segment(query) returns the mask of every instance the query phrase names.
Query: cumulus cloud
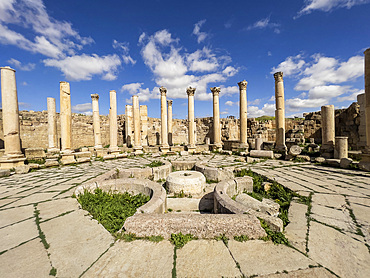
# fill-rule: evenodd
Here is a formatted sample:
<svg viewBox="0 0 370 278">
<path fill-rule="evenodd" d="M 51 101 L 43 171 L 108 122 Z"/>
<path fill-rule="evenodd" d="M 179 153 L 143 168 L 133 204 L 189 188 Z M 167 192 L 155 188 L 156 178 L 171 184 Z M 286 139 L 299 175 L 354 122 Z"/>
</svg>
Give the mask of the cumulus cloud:
<svg viewBox="0 0 370 278">
<path fill-rule="evenodd" d="M 273 67 L 271 73 L 272 75 L 273 73 L 282 71 L 284 74 L 284 76 L 289 76 L 297 73 L 301 71 L 302 67 L 305 65 L 305 61 L 302 59 L 302 55 L 300 54 L 299 54 L 295 56 L 290 56 L 286 58 L 286 60 L 280 63 L 277 67 Z"/>
<path fill-rule="evenodd" d="M 167 96 L 173 98 L 187 98 L 186 88 L 191 86 L 196 88 L 195 98 L 199 100 L 212 100 L 212 94 L 209 89 L 209 83 L 216 83 L 218 85 L 237 73 L 239 69 L 229 65 L 231 58 L 227 55 L 220 55 L 208 47 L 204 47 L 193 52 L 187 53 L 179 44 L 179 39 L 173 37 L 171 33 L 167 30 L 161 30 L 151 35 L 141 35 L 139 39 L 139 44 L 142 45 L 141 54 L 145 63 L 153 73 L 155 81 L 158 87 L 163 86 L 167 88 Z M 232 94 L 238 92 L 233 85 L 232 87 L 222 88 L 220 95 Z M 150 98 L 156 98 L 158 93 L 154 88 L 151 92 L 148 88 L 146 96 Z"/>
<path fill-rule="evenodd" d="M 225 105 L 230 106 L 236 105 L 237 103 L 238 102 L 227 101 L 226 100 Z"/>
<path fill-rule="evenodd" d="M 47 59 L 43 61 L 45 66 L 54 67 L 58 68 L 63 73 L 67 80 L 77 81 L 84 80 L 91 80 L 93 75 L 100 75 L 102 79 L 110 81 L 111 80 L 115 80 L 117 77 L 116 73 L 118 68 L 121 64 L 121 61 L 117 54 L 103 56 L 101 57 L 95 54 L 89 55 L 83 54 L 69 57 L 60 60 L 54 59 Z"/>
<path fill-rule="evenodd" d="M 123 52 L 122 59 L 125 64 L 130 64 L 134 65 L 136 64 L 136 60 L 133 59 L 129 54 L 129 43 L 127 42 L 118 42 L 117 40 L 113 40 L 113 44 L 112 45 L 114 49 L 119 49 Z"/>
<path fill-rule="evenodd" d="M 84 104 L 79 104 L 72 106 L 72 111 L 75 113 L 80 113 L 84 114 L 89 115 L 92 110 L 92 103 L 82 103 Z"/>
<path fill-rule="evenodd" d="M 139 99 L 139 101 L 144 101 L 142 102 L 148 101 L 151 99 L 159 99 L 160 96 L 158 87 L 156 87 L 151 91 L 147 88 L 142 88 L 143 83 L 129 83 L 131 84 L 126 84 L 122 86 L 120 91 L 122 92 L 127 91 L 129 94 L 134 95 L 138 95 Z M 130 99 L 126 99 L 127 104 L 132 102 L 132 100 Z"/>
<path fill-rule="evenodd" d="M 295 18 L 297 18 L 301 16 L 306 14 L 310 14 L 312 11 L 319 10 L 325 12 L 329 12 L 335 9 L 340 8 L 345 8 L 349 9 L 354 6 L 356 5 L 360 5 L 370 3 L 370 0 L 305 0 L 305 6 L 300 10 Z"/>
<path fill-rule="evenodd" d="M 201 32 L 200 29 L 202 25 L 207 21 L 205 19 L 198 22 L 194 25 L 193 33 L 197 38 L 197 42 L 200 43 L 205 40 L 208 36 L 209 35 L 205 32 Z"/>
<path fill-rule="evenodd" d="M 276 23 L 270 22 L 270 17 L 266 17 L 245 28 L 245 30 L 261 29 L 270 28 L 274 29 L 274 32 L 278 34 L 280 33 L 280 28 L 279 30 L 280 24 Z"/>
<path fill-rule="evenodd" d="M 7 61 L 10 65 L 12 65 L 17 69 L 19 69 L 23 71 L 33 71 L 31 70 L 35 69 L 35 64 L 31 63 L 25 64 L 23 64 L 19 61 L 13 58 L 12 58 Z"/>
<path fill-rule="evenodd" d="M 362 94 L 366 91 L 362 90 L 353 90 L 355 91 L 351 94 L 346 96 L 338 97 L 337 100 L 338 102 L 351 101 L 357 101 L 357 96 L 360 94 Z"/>
<path fill-rule="evenodd" d="M 248 106 L 247 109 L 247 113 L 248 117 L 254 118 L 264 116 L 273 116 L 275 113 L 275 104 L 268 104 L 266 103 L 261 109 L 256 106 Z"/>
</svg>

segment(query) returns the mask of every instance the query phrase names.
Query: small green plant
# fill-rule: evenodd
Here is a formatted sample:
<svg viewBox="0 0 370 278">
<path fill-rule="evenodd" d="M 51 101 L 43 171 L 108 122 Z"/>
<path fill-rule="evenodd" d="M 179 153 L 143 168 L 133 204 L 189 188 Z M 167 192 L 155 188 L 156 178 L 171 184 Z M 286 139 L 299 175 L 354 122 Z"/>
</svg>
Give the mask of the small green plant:
<svg viewBox="0 0 370 278">
<path fill-rule="evenodd" d="M 50 276 L 56 276 L 57 272 L 57 269 L 53 267 L 52 268 L 49 273 Z"/>
<path fill-rule="evenodd" d="M 158 167 L 163 165 L 165 164 L 161 161 L 160 161 L 154 160 L 156 161 L 152 161 L 151 163 L 144 165 L 151 168 Z"/>
<path fill-rule="evenodd" d="M 117 233 L 116 238 L 122 240 L 126 242 L 131 242 L 139 238 L 135 235 L 137 234 L 131 233 L 120 233 L 122 234 L 118 234 Z"/>
<path fill-rule="evenodd" d="M 218 183 L 218 181 L 217 180 L 213 180 L 206 178 L 206 183 L 209 184 Z"/>
<path fill-rule="evenodd" d="M 167 209 L 168 212 L 172 212 L 174 210 L 170 208 Z"/>
<path fill-rule="evenodd" d="M 181 248 L 188 242 L 192 240 L 194 240 L 198 239 L 198 238 L 190 234 L 183 235 L 181 232 L 177 234 L 171 234 L 170 242 L 175 245 L 176 248 Z"/>
<path fill-rule="evenodd" d="M 234 240 L 238 241 L 239 242 L 244 242 L 249 240 L 249 237 L 246 235 L 241 235 L 239 236 L 234 236 Z"/>
<path fill-rule="evenodd" d="M 216 238 L 214 239 L 218 241 L 224 241 L 222 242 L 226 245 L 224 246 L 228 246 L 228 244 L 229 238 L 225 236 L 227 235 L 223 234 L 219 236 L 214 237 Z"/>
<path fill-rule="evenodd" d="M 165 239 L 161 236 L 147 236 L 149 237 L 145 237 L 144 239 L 152 242 L 159 242 L 164 240 Z"/>
<path fill-rule="evenodd" d="M 105 144 L 104 148 L 109 148 L 110 146 L 110 144 L 106 145 Z"/>
<path fill-rule="evenodd" d="M 283 233 L 279 232 L 272 231 L 267 224 L 264 219 L 260 219 L 260 222 L 262 227 L 266 232 L 267 236 L 266 236 L 260 239 L 267 241 L 271 239 L 274 244 L 282 244 L 289 245 L 288 239 L 287 239 Z"/>
</svg>

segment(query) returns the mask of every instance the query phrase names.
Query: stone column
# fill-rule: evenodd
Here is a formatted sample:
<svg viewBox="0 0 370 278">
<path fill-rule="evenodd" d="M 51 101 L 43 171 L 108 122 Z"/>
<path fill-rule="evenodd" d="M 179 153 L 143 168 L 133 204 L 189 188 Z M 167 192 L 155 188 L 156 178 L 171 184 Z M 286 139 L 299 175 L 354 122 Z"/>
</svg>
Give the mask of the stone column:
<svg viewBox="0 0 370 278">
<path fill-rule="evenodd" d="M 194 152 L 196 147 L 195 144 L 195 130 L 194 111 L 194 95 L 196 88 L 189 87 L 188 89 L 187 87 L 188 103 L 188 145 L 187 147 L 189 152 Z"/>
<path fill-rule="evenodd" d="M 133 109 L 132 105 L 126 105 L 125 108 L 125 123 L 126 145 L 127 147 L 131 147 L 133 142 Z"/>
<path fill-rule="evenodd" d="M 214 149 L 217 150 L 223 149 L 222 148 L 221 135 L 220 118 L 219 103 L 219 99 L 220 87 L 212 87 L 210 89 L 213 95 L 213 139 Z"/>
<path fill-rule="evenodd" d="M 148 126 L 147 105 L 140 105 L 140 112 L 141 130 L 141 135 L 142 145 L 144 146 L 148 146 Z"/>
<path fill-rule="evenodd" d="M 117 145 L 117 108 L 116 91 L 111 89 L 110 94 L 110 105 L 109 114 L 110 134 L 110 145 L 109 149 L 111 153 L 119 153 L 119 149 Z"/>
<path fill-rule="evenodd" d="M 167 89 L 163 86 L 159 88 L 161 96 L 161 146 L 160 148 L 163 153 L 167 153 L 169 149 L 168 141 L 167 122 L 167 106 L 166 95 Z"/>
<path fill-rule="evenodd" d="M 322 145 L 320 151 L 323 157 L 328 158 L 333 158 L 334 154 L 335 134 L 335 114 L 334 105 L 327 105 L 321 107 L 321 118 L 322 140 Z"/>
<path fill-rule="evenodd" d="M 1 67 L 1 85 L 2 107 L 3 126 L 4 138 L 5 151 L 4 155 L 0 159 L 0 169 L 10 169 L 19 166 L 23 165 L 25 160 L 24 156 L 21 151 L 20 133 L 19 120 L 19 113 L 17 93 L 15 74 L 15 70 L 14 70 L 9 67 Z"/>
<path fill-rule="evenodd" d="M 364 52 L 365 58 L 365 91 L 365 106 L 366 128 L 366 146 L 364 150 L 363 151 L 362 160 L 360 161 L 359 168 L 365 170 L 370 171 L 370 48 L 369 48 Z"/>
<path fill-rule="evenodd" d="M 337 159 L 348 158 L 348 137 L 335 137 L 335 143 L 334 158 Z"/>
<path fill-rule="evenodd" d="M 48 97 L 47 100 L 48 120 L 48 152 L 57 152 L 59 151 L 57 147 L 58 146 L 57 131 L 56 107 L 56 105 L 55 98 Z"/>
<path fill-rule="evenodd" d="M 287 148 L 285 144 L 285 112 L 284 95 L 283 72 L 277 72 L 274 74 L 275 84 L 275 96 L 276 108 L 275 112 L 276 132 L 276 138 L 275 149 L 278 153 L 279 152 L 286 154 Z"/>
<path fill-rule="evenodd" d="M 94 139 L 95 149 L 101 149 L 102 147 L 101 135 L 100 124 L 99 105 L 98 101 L 99 99 L 99 95 L 97 94 L 91 94 L 92 101 L 93 119 L 93 123 Z"/>
<path fill-rule="evenodd" d="M 263 138 L 262 137 L 258 137 L 256 138 L 255 139 L 255 150 L 262 150 L 263 140 Z"/>
<path fill-rule="evenodd" d="M 240 92 L 240 148 L 247 149 L 248 149 L 247 134 L 247 96 L 246 91 L 248 82 L 244 80 L 238 83 Z"/>
<path fill-rule="evenodd" d="M 168 138 L 168 142 L 171 147 L 173 144 L 173 140 L 172 136 L 173 132 L 172 111 L 172 107 L 173 101 L 171 100 L 167 100 L 168 115 L 167 116 L 167 124 Z"/>
<path fill-rule="evenodd" d="M 134 148 L 135 154 L 141 154 L 143 153 L 142 148 L 143 150 L 141 143 L 141 138 L 140 119 L 140 111 L 139 100 L 137 95 L 133 95 L 132 97 L 133 109 L 134 133 Z"/>
</svg>

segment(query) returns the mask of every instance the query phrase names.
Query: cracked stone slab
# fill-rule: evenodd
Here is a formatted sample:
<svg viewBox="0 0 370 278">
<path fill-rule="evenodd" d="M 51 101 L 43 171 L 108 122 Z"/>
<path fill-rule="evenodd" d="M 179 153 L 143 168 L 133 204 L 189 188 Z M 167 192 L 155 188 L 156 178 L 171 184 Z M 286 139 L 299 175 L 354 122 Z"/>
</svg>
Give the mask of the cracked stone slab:
<svg viewBox="0 0 370 278">
<path fill-rule="evenodd" d="M 0 229 L 0 252 L 17 246 L 22 243 L 32 239 L 38 236 L 38 232 L 36 224 L 33 218 L 25 221 Z"/>
<path fill-rule="evenodd" d="M 38 203 L 47 200 L 51 199 L 55 194 L 56 193 L 36 193 L 29 196 L 23 198 L 17 201 L 6 206 L 7 207 L 15 207 L 29 204 Z"/>
<path fill-rule="evenodd" d="M 177 277 L 241 277 L 242 275 L 238 268 L 237 269 L 236 264 L 227 248 L 222 241 L 208 240 L 194 240 L 189 242 L 183 247 L 177 250 L 176 271 Z"/>
<path fill-rule="evenodd" d="M 40 220 L 43 221 L 60 215 L 68 211 L 75 210 L 79 209 L 80 207 L 78 201 L 74 198 L 63 198 L 65 199 L 60 199 L 54 200 L 47 202 L 41 203 L 37 205 L 37 208 L 40 212 Z"/>
<path fill-rule="evenodd" d="M 37 238 L 20 246 L 8 251 L 0 256 L 0 277 L 14 278 L 23 277 L 49 277 L 49 273 L 51 269 L 51 265 L 49 260 L 45 249 L 39 238 Z"/>
<path fill-rule="evenodd" d="M 315 222 L 311 222 L 310 229 L 308 246 L 309 250 L 308 254 L 310 258 L 319 263 L 341 277 L 345 277 L 368 278 L 370 275 L 370 255 L 367 247 L 362 243 L 334 229 Z"/>
<path fill-rule="evenodd" d="M 319 221 L 328 225 L 337 227 L 340 229 L 352 232 L 356 232 L 356 228 L 355 224 L 349 214 L 348 210 L 344 209 L 338 210 L 319 205 L 313 205 L 312 208 L 311 213 L 311 217 Z"/>
<path fill-rule="evenodd" d="M 259 276 L 257 277 L 272 278 L 334 278 L 338 277 L 334 275 L 324 268 L 320 267 L 316 267 L 314 268 L 305 269 L 301 270 L 293 271 L 286 273 L 280 273 L 268 275 Z"/>
<path fill-rule="evenodd" d="M 118 241 L 93 265 L 91 267 L 82 277 L 129 277 L 151 277 L 155 278 L 160 277 L 172 277 L 173 259 L 174 247 L 167 241 L 162 241 L 157 243 L 141 240 L 137 240 L 132 242 L 128 242 Z"/>
<path fill-rule="evenodd" d="M 0 228 L 26 219 L 32 217 L 34 214 L 34 209 L 33 205 L 31 205 L 27 206 L 3 210 L 0 211 Z"/>
<path fill-rule="evenodd" d="M 347 206 L 346 205 L 345 197 L 341 195 L 329 194 L 322 194 L 316 193 L 312 196 L 312 200 L 313 204 L 316 204 L 326 206 L 334 207 L 338 209 L 340 209 Z"/>
<path fill-rule="evenodd" d="M 286 226 L 285 230 L 286 236 L 288 239 L 290 244 L 299 250 L 304 253 L 306 252 L 306 245 L 307 223 L 306 213 L 307 211 L 307 205 L 292 202 L 290 206 L 288 216 L 290 223 Z"/>
<path fill-rule="evenodd" d="M 62 216 L 40 224 L 41 229 L 44 233 L 47 241 L 50 245 L 49 249 L 51 262 L 58 271 L 58 276 L 63 277 L 77 277 L 83 273 L 99 256 L 105 252 L 113 242 L 113 238 L 108 231 L 106 231 L 102 225 L 86 216 L 86 211 L 79 210 L 63 216 Z"/>
<path fill-rule="evenodd" d="M 242 273 L 246 276 L 272 274 L 278 272 L 288 271 L 288 272 L 300 269 L 304 269 L 309 267 L 309 265 L 317 265 L 316 263 L 302 254 L 292 248 L 282 245 L 276 245 L 271 242 L 267 242 L 259 240 L 252 240 L 245 242 L 239 242 L 232 240 L 229 243 L 229 249 L 233 257 L 240 265 Z"/>
</svg>

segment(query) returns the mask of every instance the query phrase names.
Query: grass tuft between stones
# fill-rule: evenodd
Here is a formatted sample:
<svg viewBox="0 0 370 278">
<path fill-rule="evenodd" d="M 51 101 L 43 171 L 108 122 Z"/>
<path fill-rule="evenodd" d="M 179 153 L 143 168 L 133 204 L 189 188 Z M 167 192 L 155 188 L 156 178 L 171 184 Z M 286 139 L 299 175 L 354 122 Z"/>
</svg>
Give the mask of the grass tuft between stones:
<svg viewBox="0 0 370 278">
<path fill-rule="evenodd" d="M 189 234 L 185 234 L 185 235 L 180 232 L 181 233 L 176 234 L 172 233 L 170 238 L 170 242 L 175 245 L 176 248 L 181 248 L 187 243 L 192 240 L 197 240 L 198 238 L 193 235 Z"/>
</svg>

